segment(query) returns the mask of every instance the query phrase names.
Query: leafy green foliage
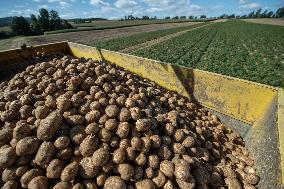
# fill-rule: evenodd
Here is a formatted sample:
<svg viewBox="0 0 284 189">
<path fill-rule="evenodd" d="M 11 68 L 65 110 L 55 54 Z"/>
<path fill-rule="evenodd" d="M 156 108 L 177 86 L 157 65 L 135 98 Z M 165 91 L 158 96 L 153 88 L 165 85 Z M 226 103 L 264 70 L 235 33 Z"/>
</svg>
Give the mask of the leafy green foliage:
<svg viewBox="0 0 284 189">
<path fill-rule="evenodd" d="M 170 63 L 182 65 L 240 78 L 253 81 L 278 87 L 284 87 L 284 26 L 279 26 L 267 25 L 248 23 L 243 21 L 235 20 L 222 23 L 217 23 L 195 30 L 186 33 L 173 39 L 133 53 L 133 54 Z"/>
<path fill-rule="evenodd" d="M 99 48 L 113 50 L 115 51 L 127 48 L 128 47 L 135 45 L 140 44 L 147 41 L 155 39 L 171 34 L 181 31 L 194 28 L 205 24 L 207 23 L 203 23 L 201 24 L 196 24 L 188 26 L 179 27 L 168 29 L 155 31 L 151 32 L 141 33 L 130 36 L 112 39 L 107 41 L 101 41 L 93 43 L 92 45 L 97 47 Z"/>
<path fill-rule="evenodd" d="M 29 35 L 31 32 L 29 25 L 29 24 L 25 19 L 25 18 L 21 16 L 19 17 L 15 16 L 17 17 L 14 17 L 11 24 L 11 28 L 14 34 L 15 33 L 17 35 Z"/>
</svg>

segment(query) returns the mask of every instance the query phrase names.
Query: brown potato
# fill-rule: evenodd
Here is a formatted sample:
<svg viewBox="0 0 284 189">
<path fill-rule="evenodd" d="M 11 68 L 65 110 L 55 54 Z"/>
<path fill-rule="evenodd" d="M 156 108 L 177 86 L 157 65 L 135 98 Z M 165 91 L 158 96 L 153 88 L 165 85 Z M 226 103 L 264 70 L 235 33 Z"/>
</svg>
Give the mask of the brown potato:
<svg viewBox="0 0 284 189">
<path fill-rule="evenodd" d="M 93 164 L 96 166 L 101 166 L 105 165 L 108 161 L 110 156 L 109 152 L 103 148 L 101 148 L 99 149 L 94 152 L 92 158 L 93 156 Z"/>
<path fill-rule="evenodd" d="M 92 155 L 97 148 L 98 150 L 99 143 L 99 139 L 97 137 L 89 135 L 90 136 L 88 136 L 82 141 L 80 145 L 79 150 L 84 157 L 88 157 Z"/>
<path fill-rule="evenodd" d="M 46 174 L 47 178 L 59 178 L 61 176 L 61 172 L 62 172 L 65 166 L 65 165 L 64 161 L 58 159 L 54 159 L 52 160 L 51 160 L 46 170 Z"/>
<path fill-rule="evenodd" d="M 29 155 L 34 153 L 38 150 L 40 143 L 38 139 L 39 138 L 33 137 L 26 137 L 22 139 L 17 143 L 16 148 L 16 154 L 19 156 Z"/>
<path fill-rule="evenodd" d="M 32 179 L 38 176 L 42 176 L 44 174 L 43 170 L 39 168 L 34 168 L 36 169 L 31 169 L 24 174 L 21 178 L 20 180 L 21 184 L 22 187 L 24 188 L 28 188 L 28 185 Z"/>
<path fill-rule="evenodd" d="M 28 189 L 47 189 L 49 188 L 48 179 L 46 177 L 42 176 L 38 176 L 34 178 L 29 182 L 28 187 Z"/>
<path fill-rule="evenodd" d="M 16 155 L 16 150 L 8 145 L 5 145 L 0 148 L 0 167 L 8 167 L 14 164 L 16 160 L 17 156 Z"/>
<path fill-rule="evenodd" d="M 153 181 L 149 179 L 145 179 L 140 181 L 139 181 L 135 183 L 135 185 L 136 189 L 155 189 L 155 185 Z"/>
<path fill-rule="evenodd" d="M 55 147 L 52 142 L 50 142 L 44 141 L 39 148 L 35 157 L 35 163 L 36 163 L 40 166 L 44 168 L 46 168 L 51 160 L 55 152 Z"/>
<path fill-rule="evenodd" d="M 79 169 L 79 174 L 82 178 L 87 179 L 91 179 L 93 178 L 99 173 L 100 169 L 99 167 L 94 165 L 92 159 L 92 157 L 87 157 L 83 158 L 80 162 Z"/>
<path fill-rule="evenodd" d="M 126 189 L 126 185 L 125 183 L 120 177 L 116 176 L 110 176 L 110 178 L 109 176 L 105 182 L 104 187 L 104 189 Z"/>
<path fill-rule="evenodd" d="M 61 173 L 61 177 L 60 175 L 61 181 L 68 182 L 72 181 L 74 179 L 78 172 L 79 168 L 79 164 L 77 162 L 73 162 L 69 164 L 63 169 L 63 171 Z"/>
</svg>

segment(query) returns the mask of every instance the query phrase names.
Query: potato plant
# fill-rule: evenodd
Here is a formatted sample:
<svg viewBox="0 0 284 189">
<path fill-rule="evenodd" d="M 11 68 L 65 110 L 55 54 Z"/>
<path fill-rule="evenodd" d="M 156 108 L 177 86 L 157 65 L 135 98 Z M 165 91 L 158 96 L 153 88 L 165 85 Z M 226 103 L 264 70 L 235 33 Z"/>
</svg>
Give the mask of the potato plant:
<svg viewBox="0 0 284 189">
<path fill-rule="evenodd" d="M 253 167 L 254 163 L 247 150 L 241 137 L 221 123 L 217 117 L 199 105 L 173 91 L 169 91 L 148 80 L 144 79 L 113 64 L 107 63 L 99 63 L 90 59 L 78 58 L 58 54 L 40 61 L 36 64 L 28 66 L 25 70 L 17 74 L 10 80 L 1 83 L 0 94 L 0 152 L 1 188 L 51 188 L 58 189 L 85 188 L 96 189 L 100 188 L 109 189 L 153 189 L 157 188 L 168 189 L 219 188 L 226 187 L 231 189 L 240 188 L 255 188 L 259 180 L 256 171 Z"/>
</svg>

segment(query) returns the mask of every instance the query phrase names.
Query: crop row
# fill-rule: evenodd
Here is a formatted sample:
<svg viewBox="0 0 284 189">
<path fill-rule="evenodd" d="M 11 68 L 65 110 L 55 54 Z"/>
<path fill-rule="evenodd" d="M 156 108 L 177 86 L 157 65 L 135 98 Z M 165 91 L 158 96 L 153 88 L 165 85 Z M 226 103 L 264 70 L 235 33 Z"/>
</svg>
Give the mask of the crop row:
<svg viewBox="0 0 284 189">
<path fill-rule="evenodd" d="M 187 26 L 173 28 L 162 30 L 155 31 L 143 33 L 141 33 L 125 37 L 117 38 L 105 41 L 99 41 L 92 44 L 92 46 L 95 46 L 99 48 L 111 50 L 115 50 L 115 51 L 123 49 L 139 44 L 155 39 L 171 34 L 185 30 L 192 29 L 209 23 L 201 23 L 199 24 L 195 24 Z"/>
<path fill-rule="evenodd" d="M 228 21 L 223 23 L 218 23 L 198 29 L 172 39 L 172 40 L 161 43 L 145 49 L 134 52 L 133 54 L 162 61 L 191 67 L 231 76 L 249 80 L 274 86 L 284 87 L 284 27 L 279 26 L 255 24 L 242 21 Z"/>
</svg>

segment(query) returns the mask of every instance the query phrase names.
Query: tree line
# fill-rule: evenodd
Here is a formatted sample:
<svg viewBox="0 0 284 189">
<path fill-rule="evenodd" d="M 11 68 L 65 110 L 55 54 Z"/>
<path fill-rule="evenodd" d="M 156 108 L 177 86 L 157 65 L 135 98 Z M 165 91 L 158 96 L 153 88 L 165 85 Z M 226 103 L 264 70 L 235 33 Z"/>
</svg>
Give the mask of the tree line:
<svg viewBox="0 0 284 189">
<path fill-rule="evenodd" d="M 30 35 L 40 35 L 44 33 L 46 31 L 50 31 L 64 29 L 68 29 L 73 28 L 73 26 L 65 20 L 60 18 L 58 12 L 53 10 L 49 11 L 43 8 L 39 10 L 39 15 L 37 16 L 36 17 L 33 13 L 30 18 L 30 22 L 25 18 L 21 16 L 17 16 L 13 17 L 12 21 L 10 26 L 11 26 L 12 33 L 8 34 L 7 32 L 6 34 L 2 32 L 0 34 L 0 38 L 8 37 L 12 36 L 21 35 L 25 36 Z"/>
<path fill-rule="evenodd" d="M 218 17 L 219 18 L 240 18 L 244 19 L 249 18 L 284 18 L 284 7 L 280 7 L 276 12 L 265 10 L 263 12 L 261 8 L 257 10 L 251 12 L 246 15 L 241 15 L 243 16 L 232 14 L 230 15 L 224 14 Z"/>
</svg>

